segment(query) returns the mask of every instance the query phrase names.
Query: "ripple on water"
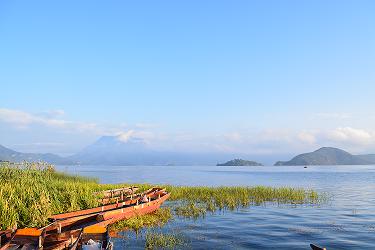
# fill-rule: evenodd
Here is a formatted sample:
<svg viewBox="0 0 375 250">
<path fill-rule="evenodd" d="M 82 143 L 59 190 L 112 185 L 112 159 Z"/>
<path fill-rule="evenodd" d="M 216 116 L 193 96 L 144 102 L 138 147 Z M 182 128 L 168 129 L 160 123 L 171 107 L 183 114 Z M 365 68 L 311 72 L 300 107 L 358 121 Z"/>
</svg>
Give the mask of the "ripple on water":
<svg viewBox="0 0 375 250">
<path fill-rule="evenodd" d="M 75 174 L 81 174 L 100 178 L 100 182 L 109 183 L 130 182 L 165 183 L 177 185 L 208 185 L 212 186 L 227 185 L 239 185 L 250 186 L 257 185 L 302 187 L 315 189 L 320 192 L 327 192 L 333 198 L 329 203 L 318 206 L 283 206 L 269 205 L 216 213 L 212 215 L 208 213 L 205 218 L 196 221 L 177 218 L 162 229 L 165 232 L 180 232 L 190 239 L 191 243 L 190 247 L 196 249 L 309 249 L 309 244 L 314 243 L 332 249 L 375 249 L 375 166 L 314 166 L 307 169 L 292 167 L 264 167 L 252 168 L 242 167 L 238 168 L 209 166 L 198 166 L 188 167 L 174 166 L 162 167 L 163 171 L 155 171 L 155 166 L 141 166 L 133 167 L 119 166 L 113 167 L 81 166 L 68 169 L 61 167 L 63 171 L 67 170 Z M 135 233 L 123 233 L 128 237 L 124 240 L 115 240 L 115 249 L 123 249 L 125 245 L 130 249 L 144 249 L 144 237 L 135 237 Z"/>
</svg>

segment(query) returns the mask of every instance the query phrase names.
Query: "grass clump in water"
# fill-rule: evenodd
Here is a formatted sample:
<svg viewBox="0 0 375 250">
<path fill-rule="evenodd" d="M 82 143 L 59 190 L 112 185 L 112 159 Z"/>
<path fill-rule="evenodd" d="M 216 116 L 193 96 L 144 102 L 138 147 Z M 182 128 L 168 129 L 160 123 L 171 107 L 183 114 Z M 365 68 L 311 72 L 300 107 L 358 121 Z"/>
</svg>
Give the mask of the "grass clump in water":
<svg viewBox="0 0 375 250">
<path fill-rule="evenodd" d="M 179 186 L 168 186 L 167 188 L 171 193 L 170 200 L 181 201 L 192 203 L 205 205 L 207 210 L 213 212 L 217 209 L 226 209 L 233 210 L 242 207 L 247 207 L 251 205 L 260 205 L 269 202 L 279 204 L 317 204 L 321 202 L 320 197 L 315 191 L 298 188 L 283 187 L 279 188 L 267 187 L 262 186 L 250 187 L 234 186 L 236 187 L 209 187 L 201 186 L 197 187 Z"/>
<path fill-rule="evenodd" d="M 206 213 L 207 210 L 206 207 L 204 207 L 198 204 L 198 205 L 192 202 L 189 202 L 189 203 L 182 205 L 176 207 L 175 210 L 176 215 L 188 218 L 191 218 L 196 219 L 200 217 L 204 217 Z"/>
<path fill-rule="evenodd" d="M 172 219 L 173 216 L 170 209 L 170 208 L 165 207 L 167 208 L 161 208 L 153 213 L 134 217 L 127 220 L 120 221 L 110 226 L 110 229 L 116 231 L 120 231 L 126 229 L 131 229 L 137 232 L 141 229 L 145 227 L 160 227 L 167 223 L 168 221 Z"/>
<path fill-rule="evenodd" d="M 174 233 L 167 233 L 169 234 L 158 232 L 147 232 L 146 236 L 145 245 L 145 249 L 151 250 L 152 249 L 177 249 L 187 244 L 187 242 L 183 235 Z"/>
</svg>

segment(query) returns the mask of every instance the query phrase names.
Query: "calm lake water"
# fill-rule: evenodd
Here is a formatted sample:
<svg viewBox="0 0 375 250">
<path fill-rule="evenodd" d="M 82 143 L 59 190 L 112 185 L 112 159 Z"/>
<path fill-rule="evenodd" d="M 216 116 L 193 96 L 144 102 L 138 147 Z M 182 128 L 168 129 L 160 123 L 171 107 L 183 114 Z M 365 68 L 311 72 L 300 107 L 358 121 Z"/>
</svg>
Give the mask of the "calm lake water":
<svg viewBox="0 0 375 250">
<path fill-rule="evenodd" d="M 312 166 L 305 169 L 301 167 L 227 167 L 205 166 L 70 166 L 58 166 L 60 170 L 75 174 L 96 177 L 103 183 L 152 183 L 158 184 L 226 186 L 237 185 L 249 186 L 258 185 L 304 187 L 327 193 L 332 197 L 331 201 L 319 206 L 268 205 L 264 206 L 253 206 L 232 211 L 220 211 L 212 215 L 208 213 L 205 218 L 195 220 L 177 218 L 162 228 L 162 232 L 171 232 L 184 235 L 189 242 L 186 248 L 193 249 L 309 249 L 309 243 L 314 243 L 330 249 L 375 249 L 375 166 Z M 114 239 L 115 249 L 144 249 L 144 239 L 141 235 L 137 237 L 131 232 L 123 232 L 124 239 Z"/>
</svg>

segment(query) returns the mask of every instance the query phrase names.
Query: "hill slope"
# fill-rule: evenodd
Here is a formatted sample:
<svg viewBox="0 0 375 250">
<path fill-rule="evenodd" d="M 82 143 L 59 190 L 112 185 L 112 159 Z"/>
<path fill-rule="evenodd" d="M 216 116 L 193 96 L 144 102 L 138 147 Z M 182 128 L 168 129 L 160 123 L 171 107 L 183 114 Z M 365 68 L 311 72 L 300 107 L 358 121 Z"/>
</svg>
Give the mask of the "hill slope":
<svg viewBox="0 0 375 250">
<path fill-rule="evenodd" d="M 363 160 L 368 161 L 374 163 L 375 163 L 375 154 L 366 154 L 364 155 L 355 155 L 358 157 L 362 159 Z"/>
<path fill-rule="evenodd" d="M 120 136 L 103 136 L 95 142 L 69 158 L 73 161 L 78 162 L 83 165 L 119 165 L 169 165 L 186 166 L 197 165 L 214 165 L 219 161 L 223 161 L 234 157 L 234 155 L 215 152 L 184 152 L 162 151 L 158 151 L 150 147 L 143 139 L 130 136 L 131 137 L 123 138 Z"/>
<path fill-rule="evenodd" d="M 24 153 L 18 152 L 0 145 L 0 160 L 5 161 L 15 162 L 26 161 L 33 162 L 38 161 L 42 161 L 54 164 L 62 164 L 60 165 L 69 164 L 74 164 L 71 160 L 64 158 L 54 154 L 47 153 L 43 154 L 33 153 Z"/>
<path fill-rule="evenodd" d="M 353 155 L 343 150 L 337 148 L 329 147 L 323 147 L 313 152 L 301 154 L 296 156 L 289 161 L 280 161 L 275 163 L 275 166 L 289 166 L 310 165 L 366 165 L 374 163 L 358 156 Z"/>
</svg>

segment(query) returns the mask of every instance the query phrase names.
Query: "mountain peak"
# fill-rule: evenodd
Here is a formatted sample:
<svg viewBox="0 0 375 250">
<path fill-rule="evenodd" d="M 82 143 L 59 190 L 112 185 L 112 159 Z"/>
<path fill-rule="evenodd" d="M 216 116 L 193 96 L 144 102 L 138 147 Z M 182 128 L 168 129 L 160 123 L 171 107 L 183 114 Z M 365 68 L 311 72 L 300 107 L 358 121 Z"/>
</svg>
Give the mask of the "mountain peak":
<svg viewBox="0 0 375 250">
<path fill-rule="evenodd" d="M 333 147 L 323 147 L 319 148 L 320 149 L 313 151 L 316 152 L 344 152 L 348 153 L 347 152 L 341 149 Z"/>
<path fill-rule="evenodd" d="M 308 153 L 301 154 L 296 156 L 289 161 L 284 162 L 280 161 L 275 163 L 275 165 L 289 166 L 310 165 L 365 165 L 373 163 L 358 156 L 353 155 L 341 149 L 336 148 L 332 147 L 323 147 L 315 151 Z"/>
</svg>

